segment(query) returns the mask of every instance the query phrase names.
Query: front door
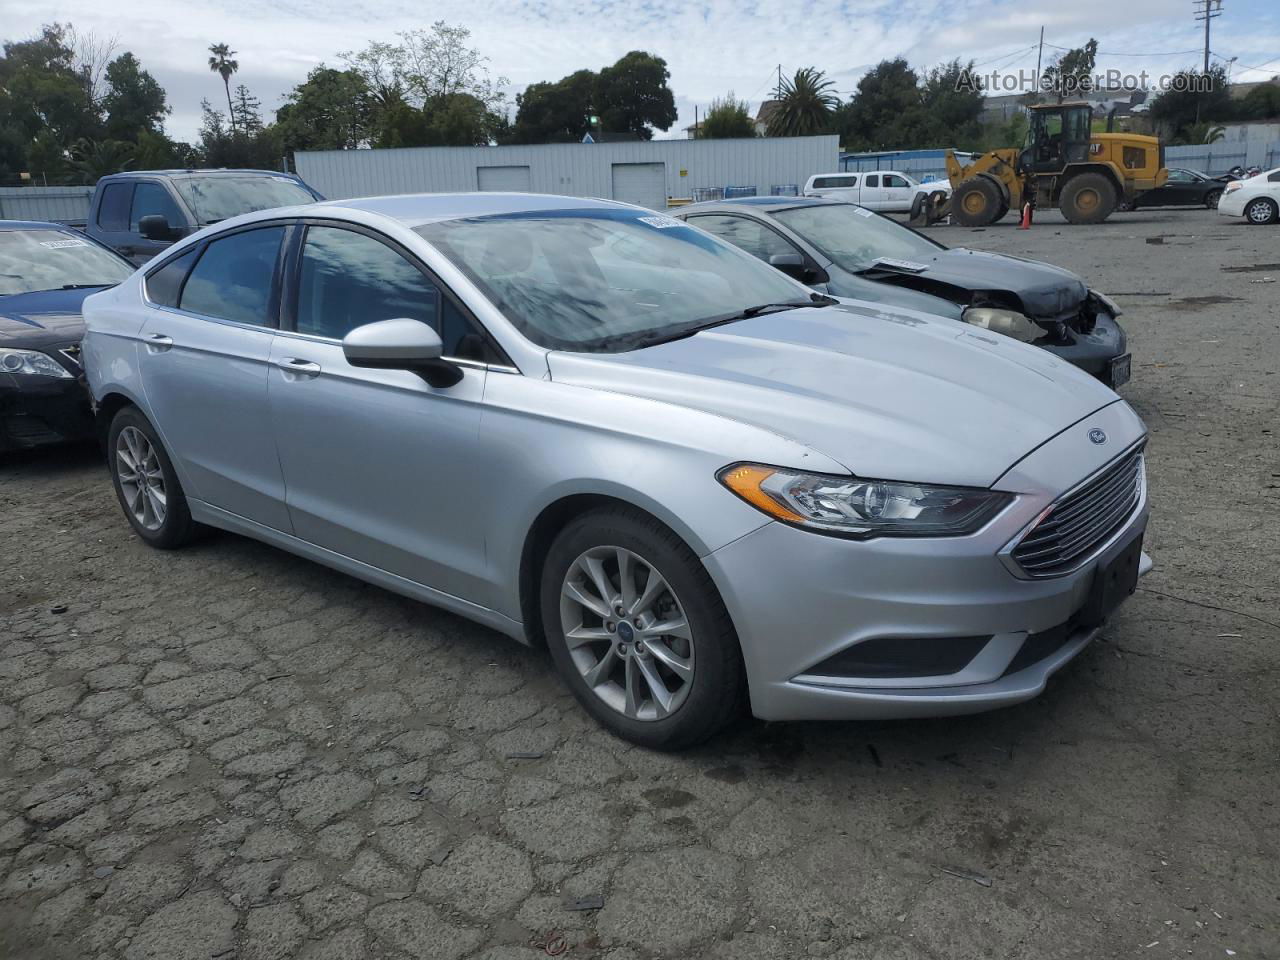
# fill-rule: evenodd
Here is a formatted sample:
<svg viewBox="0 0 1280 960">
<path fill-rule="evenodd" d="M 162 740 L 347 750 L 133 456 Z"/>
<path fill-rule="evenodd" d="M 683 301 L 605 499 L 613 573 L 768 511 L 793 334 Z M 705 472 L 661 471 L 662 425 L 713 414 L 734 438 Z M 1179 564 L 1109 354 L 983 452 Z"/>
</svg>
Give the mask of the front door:
<svg viewBox="0 0 1280 960">
<path fill-rule="evenodd" d="M 175 239 L 186 235 L 188 226 L 186 216 L 166 185 L 160 181 L 138 180 L 134 187 L 129 220 L 131 257 L 138 265 L 146 262 L 172 244 Z M 152 240 L 142 235 L 140 223 L 142 218 L 151 215 L 162 215 L 174 231 L 171 240 Z"/>
<path fill-rule="evenodd" d="M 886 211 L 905 212 L 910 210 L 914 196 L 914 192 L 909 182 L 901 175 L 894 173 L 887 173 L 882 175 L 883 205 L 881 209 Z"/>
<path fill-rule="evenodd" d="M 274 338 L 278 298 L 277 265 L 285 231 L 282 225 L 240 231 L 210 242 L 200 254 L 181 256 L 147 278 L 148 294 L 154 305 L 140 333 L 139 362 L 150 415 L 177 463 L 189 496 L 250 520 L 284 531 L 289 530 L 282 475 L 267 414 L 267 367 Z"/>
<path fill-rule="evenodd" d="M 352 329 L 371 322 L 406 317 L 425 322 L 440 332 L 446 357 L 483 357 L 480 334 L 451 298 L 404 251 L 370 231 L 315 223 L 307 227 L 298 258 L 291 330 L 280 333 L 271 355 L 270 407 L 295 535 L 306 541 L 452 595 L 478 601 L 484 595 L 484 541 L 476 514 L 487 506 L 474 502 L 481 406 L 487 372 L 482 362 L 468 363 L 458 384 L 435 389 L 409 371 L 359 368 L 346 363 L 340 339 Z"/>
</svg>

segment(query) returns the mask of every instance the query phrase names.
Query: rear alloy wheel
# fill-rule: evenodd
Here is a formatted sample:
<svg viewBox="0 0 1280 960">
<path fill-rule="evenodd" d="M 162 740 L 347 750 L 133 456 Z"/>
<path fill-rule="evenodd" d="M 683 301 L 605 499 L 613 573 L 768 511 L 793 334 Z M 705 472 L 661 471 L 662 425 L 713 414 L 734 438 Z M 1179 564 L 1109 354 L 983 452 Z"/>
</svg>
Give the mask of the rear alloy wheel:
<svg viewBox="0 0 1280 960">
<path fill-rule="evenodd" d="M 108 465 L 119 501 L 132 528 L 145 543 L 161 549 L 173 549 L 193 539 L 198 527 L 191 517 L 182 488 L 170 460 L 152 426 L 137 408 L 127 405 L 115 415 L 108 432 L 107 443 Z"/>
<path fill-rule="evenodd" d="M 1280 218 L 1280 208 L 1275 201 L 1263 197 L 1259 197 L 1249 202 L 1245 207 L 1244 214 L 1247 221 L 1252 224 L 1263 225 L 1274 223 Z"/>
<path fill-rule="evenodd" d="M 1065 218 L 1072 224 L 1094 224 L 1103 222 L 1116 207 L 1117 199 L 1114 185 L 1105 175 L 1098 173 L 1080 173 L 1070 179 L 1063 188 L 1059 198 L 1059 206 Z"/>
<path fill-rule="evenodd" d="M 977 176 L 964 181 L 955 188 L 951 200 L 951 213 L 954 220 L 962 226 L 977 227 L 990 225 L 998 219 L 1002 208 L 1007 212 L 1000 189 L 989 177 Z"/>
<path fill-rule="evenodd" d="M 540 592 L 543 631 L 557 669 L 579 702 L 603 725 L 629 741 L 660 749 L 676 749 L 706 740 L 740 713 L 744 688 L 741 654 L 729 616 L 703 564 L 674 533 L 650 516 L 624 507 L 593 510 L 570 523 L 554 540 L 545 561 Z"/>
<path fill-rule="evenodd" d="M 1214 189 L 1205 195 L 1204 202 L 1206 208 L 1212 210 L 1217 208 L 1221 199 L 1223 190 L 1219 189 Z"/>
</svg>

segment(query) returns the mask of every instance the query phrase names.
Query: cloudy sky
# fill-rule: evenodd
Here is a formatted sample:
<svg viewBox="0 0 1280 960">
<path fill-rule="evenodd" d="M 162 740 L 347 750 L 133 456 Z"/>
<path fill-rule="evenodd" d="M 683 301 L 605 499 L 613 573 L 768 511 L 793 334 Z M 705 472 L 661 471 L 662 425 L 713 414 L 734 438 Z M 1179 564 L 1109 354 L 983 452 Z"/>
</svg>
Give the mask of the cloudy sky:
<svg viewBox="0 0 1280 960">
<path fill-rule="evenodd" d="M 597 69 L 633 49 L 653 51 L 667 60 L 680 114 L 679 124 L 665 135 L 674 136 L 716 97 L 732 90 L 755 107 L 775 82 L 778 63 L 786 73 L 810 64 L 830 75 L 842 97 L 855 89 L 858 78 L 879 60 L 901 54 L 919 69 L 953 57 L 976 60 L 983 70 L 1034 69 L 1040 26 L 1045 26 L 1045 57 L 1095 36 L 1099 41 L 1099 68 L 1157 75 L 1200 63 L 1203 36 L 1189 0 L 1073 0 L 1002 0 L 980 5 L 923 0 L 494 0 L 269 0 L 0 0 L 0 39 L 18 39 L 34 34 L 42 24 L 56 19 L 119 41 L 119 50 L 132 50 L 166 88 L 173 111 L 167 125 L 170 136 L 193 140 L 199 123 L 201 99 L 224 100 L 221 81 L 206 69 L 209 43 L 227 42 L 242 66 L 234 82 L 244 82 L 269 110 L 318 63 L 336 63 L 337 54 L 440 19 L 472 29 L 474 45 L 490 58 L 493 76 L 507 76 L 511 95 L 533 81 L 553 80 L 582 67 Z M 1280 8 L 1271 0 L 1224 0 L 1223 16 L 1215 21 L 1211 49 L 1223 59 L 1234 57 L 1233 80 L 1263 79 L 1280 72 Z M 987 16 L 980 21 L 966 15 L 978 10 Z"/>
</svg>

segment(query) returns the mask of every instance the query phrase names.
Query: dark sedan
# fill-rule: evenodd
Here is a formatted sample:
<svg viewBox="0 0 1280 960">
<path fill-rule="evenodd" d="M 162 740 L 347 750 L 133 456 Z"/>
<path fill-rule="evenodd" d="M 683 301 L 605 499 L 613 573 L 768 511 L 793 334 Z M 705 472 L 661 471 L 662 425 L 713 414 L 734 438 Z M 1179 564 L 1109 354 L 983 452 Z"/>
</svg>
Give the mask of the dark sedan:
<svg viewBox="0 0 1280 960">
<path fill-rule="evenodd" d="M 84 328 L 81 310 L 84 299 L 92 292 L 117 284 L 134 270 L 130 263 L 108 248 L 71 229 L 51 223 L 12 221 L 0 221 L 0 452 L 92 437 L 93 425 L 79 357 Z"/>
<path fill-rule="evenodd" d="M 1185 168 L 1170 168 L 1167 182 L 1162 186 L 1138 195 L 1129 203 L 1129 209 L 1165 206 L 1201 206 L 1215 210 L 1226 186 L 1222 179 L 1211 178 L 1197 171 Z"/>
<path fill-rule="evenodd" d="M 1046 263 L 1009 256 L 946 247 L 889 218 L 847 202 L 810 198 L 763 197 L 695 204 L 672 213 L 732 243 L 819 290 L 837 296 L 904 307 L 973 324 L 1042 347 L 1116 388 L 1130 379 L 1130 360 L 1125 333 L 1116 320 L 1120 312 L 1111 300 L 1089 289 L 1078 275 Z"/>
</svg>

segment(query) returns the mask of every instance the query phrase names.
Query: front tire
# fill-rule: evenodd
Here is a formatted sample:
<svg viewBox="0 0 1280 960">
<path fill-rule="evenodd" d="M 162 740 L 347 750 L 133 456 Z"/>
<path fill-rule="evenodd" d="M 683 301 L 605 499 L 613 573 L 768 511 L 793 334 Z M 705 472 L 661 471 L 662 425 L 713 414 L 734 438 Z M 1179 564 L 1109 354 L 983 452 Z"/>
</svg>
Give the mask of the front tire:
<svg viewBox="0 0 1280 960">
<path fill-rule="evenodd" d="M 1259 225 L 1265 225 L 1274 223 L 1280 220 L 1280 208 L 1275 201 L 1265 197 L 1259 197 L 1246 204 L 1243 215 L 1250 224 Z"/>
<path fill-rule="evenodd" d="M 182 546 L 194 537 L 197 527 L 191 516 L 184 493 L 170 459 L 153 427 L 137 408 L 127 405 L 115 415 L 108 430 L 107 443 L 108 464 L 116 494 L 128 521 L 142 541 L 159 549 L 172 549 Z"/>
<path fill-rule="evenodd" d="M 1222 189 L 1214 189 L 1205 195 L 1204 202 L 1206 208 L 1212 210 L 1217 209 L 1223 193 Z"/>
<path fill-rule="evenodd" d="M 962 226 L 971 227 L 981 227 L 990 225 L 1000 218 L 1001 207 L 1007 214 L 1008 208 L 1004 205 L 1003 194 L 999 186 L 986 176 L 976 176 L 962 182 L 954 189 L 951 199 L 951 211 L 954 220 Z"/>
<path fill-rule="evenodd" d="M 1117 201 L 1115 187 L 1105 175 L 1097 173 L 1080 173 L 1070 179 L 1062 189 L 1059 199 L 1059 206 L 1065 218 L 1072 224 L 1094 224 L 1103 222 L 1115 209 Z"/>
<path fill-rule="evenodd" d="M 741 712 L 745 683 L 740 649 L 729 615 L 704 565 L 674 533 L 652 517 L 627 507 L 596 509 L 574 520 L 556 537 L 545 559 L 540 588 L 542 622 L 552 659 L 573 695 L 599 723 L 625 739 L 650 748 L 674 750 L 700 743 L 717 733 Z"/>
</svg>

